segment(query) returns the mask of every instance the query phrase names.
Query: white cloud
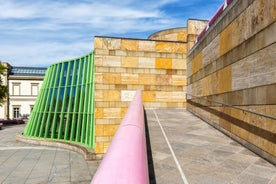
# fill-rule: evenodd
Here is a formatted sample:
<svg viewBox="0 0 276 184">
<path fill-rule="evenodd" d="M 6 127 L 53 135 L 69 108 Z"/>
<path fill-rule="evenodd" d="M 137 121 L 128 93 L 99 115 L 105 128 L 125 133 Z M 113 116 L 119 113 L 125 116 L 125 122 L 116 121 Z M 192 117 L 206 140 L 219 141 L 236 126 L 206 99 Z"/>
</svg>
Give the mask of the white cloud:
<svg viewBox="0 0 276 184">
<path fill-rule="evenodd" d="M 203 7 L 204 11 L 197 9 L 197 14 L 195 15 L 195 8 L 185 9 L 185 6 L 189 6 L 196 1 L 199 5 L 203 0 L 188 1 L 172 0 L 150 0 L 143 2 L 136 0 L 108 0 L 103 2 L 102 0 L 81 0 L 77 1 L 67 0 L 60 0 L 56 1 L 50 0 L 41 0 L 37 1 L 33 0 L 0 0 L 0 6 L 3 11 L 0 12 L 0 60 L 8 61 L 14 65 L 25 65 L 25 62 L 32 66 L 47 66 L 52 63 L 80 56 L 85 54 L 93 49 L 93 36 L 97 35 L 118 36 L 130 37 L 127 35 L 141 35 L 145 32 L 149 33 L 175 27 L 185 26 L 187 17 L 181 17 L 194 15 L 194 18 L 206 17 L 211 8 Z M 173 3 L 179 3 L 176 5 L 182 5 L 184 9 L 178 12 L 179 17 L 175 17 L 174 10 L 166 11 L 163 7 Z M 144 35 L 145 38 L 150 35 Z M 219 0 L 211 0 L 214 2 Z"/>
<path fill-rule="evenodd" d="M 1 51 L 0 55 L 1 61 L 9 63 L 16 66 L 48 66 L 54 63 L 79 57 L 88 53 L 93 50 L 93 45 L 91 40 L 91 43 L 81 42 L 67 43 L 69 44 L 61 43 L 33 43 L 21 45 L 0 45 L 0 49 Z"/>
</svg>

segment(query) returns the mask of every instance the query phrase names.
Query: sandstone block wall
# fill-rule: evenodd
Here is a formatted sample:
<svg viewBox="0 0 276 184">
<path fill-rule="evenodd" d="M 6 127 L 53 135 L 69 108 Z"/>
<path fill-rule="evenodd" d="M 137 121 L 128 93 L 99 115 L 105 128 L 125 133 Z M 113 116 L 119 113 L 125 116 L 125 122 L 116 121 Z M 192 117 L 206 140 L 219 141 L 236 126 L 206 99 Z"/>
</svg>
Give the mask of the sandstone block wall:
<svg viewBox="0 0 276 184">
<path fill-rule="evenodd" d="M 165 108 L 169 107 L 176 108 L 181 108 L 186 107 L 186 57 L 187 44 L 183 42 L 143 40 L 121 38 L 101 37 L 94 37 L 94 50 L 95 98 L 95 152 L 98 154 L 105 153 L 113 136 L 115 133 L 137 89 L 143 90 L 142 96 L 145 108 Z"/>
<path fill-rule="evenodd" d="M 276 1 L 266 0 L 246 0 L 240 1 L 236 0 L 225 11 L 214 26 L 209 29 L 204 37 L 192 49 L 189 53 L 187 60 L 187 93 L 190 94 L 187 106 L 188 109 L 234 137 L 258 153 L 275 162 L 276 150 L 276 120 L 229 107 L 222 107 L 215 103 L 209 101 L 216 101 L 270 116 L 275 118 L 276 112 L 276 24 Z"/>
<path fill-rule="evenodd" d="M 149 36 L 148 39 L 151 40 L 161 40 L 174 41 L 178 41 L 187 42 L 187 29 L 186 27 L 183 27 L 179 28 L 174 28 L 160 31 Z"/>
</svg>

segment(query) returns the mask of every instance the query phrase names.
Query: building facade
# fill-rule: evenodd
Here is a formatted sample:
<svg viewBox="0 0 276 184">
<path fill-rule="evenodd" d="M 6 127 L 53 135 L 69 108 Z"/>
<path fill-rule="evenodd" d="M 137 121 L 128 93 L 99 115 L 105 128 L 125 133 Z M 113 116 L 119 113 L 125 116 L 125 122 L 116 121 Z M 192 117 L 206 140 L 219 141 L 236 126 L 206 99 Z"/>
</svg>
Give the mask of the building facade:
<svg viewBox="0 0 276 184">
<path fill-rule="evenodd" d="M 4 77 L 3 75 L 3 80 L 4 84 L 8 86 L 8 95 L 6 100 L 4 104 L 0 108 L 0 119 L 16 119 L 27 118 L 31 113 L 40 90 L 44 77 L 47 68 L 31 67 L 20 67 L 12 66 L 7 63 L 1 63 L 7 67 Z"/>
</svg>

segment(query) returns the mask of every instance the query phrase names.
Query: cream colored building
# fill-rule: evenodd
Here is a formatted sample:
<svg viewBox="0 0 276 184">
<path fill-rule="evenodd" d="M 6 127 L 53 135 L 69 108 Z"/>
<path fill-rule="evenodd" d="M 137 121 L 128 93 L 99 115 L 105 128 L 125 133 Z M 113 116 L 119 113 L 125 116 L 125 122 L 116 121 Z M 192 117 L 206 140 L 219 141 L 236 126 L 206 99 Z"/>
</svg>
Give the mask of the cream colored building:
<svg viewBox="0 0 276 184">
<path fill-rule="evenodd" d="M 12 66 L 7 63 L 2 63 L 7 67 L 7 71 L 3 81 L 8 87 L 8 96 L 5 103 L 0 107 L 0 119 L 16 119 L 26 117 L 28 117 L 30 114 L 34 105 L 43 81 L 44 76 L 47 68 L 31 67 L 20 67 Z"/>
</svg>

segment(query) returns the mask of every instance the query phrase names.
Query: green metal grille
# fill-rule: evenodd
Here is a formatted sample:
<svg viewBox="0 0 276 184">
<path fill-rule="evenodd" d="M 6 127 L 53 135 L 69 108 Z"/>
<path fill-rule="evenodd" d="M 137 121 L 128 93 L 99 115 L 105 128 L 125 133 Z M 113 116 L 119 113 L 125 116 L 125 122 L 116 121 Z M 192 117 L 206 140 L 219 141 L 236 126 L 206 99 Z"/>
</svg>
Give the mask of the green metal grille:
<svg viewBox="0 0 276 184">
<path fill-rule="evenodd" d="M 93 67 L 94 65 L 93 52 L 90 53 L 79 58 L 51 65 L 47 70 L 41 89 L 28 123 L 23 133 L 26 136 L 39 138 L 73 142 L 87 146 L 94 149 L 94 80 Z"/>
</svg>

